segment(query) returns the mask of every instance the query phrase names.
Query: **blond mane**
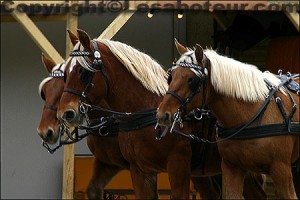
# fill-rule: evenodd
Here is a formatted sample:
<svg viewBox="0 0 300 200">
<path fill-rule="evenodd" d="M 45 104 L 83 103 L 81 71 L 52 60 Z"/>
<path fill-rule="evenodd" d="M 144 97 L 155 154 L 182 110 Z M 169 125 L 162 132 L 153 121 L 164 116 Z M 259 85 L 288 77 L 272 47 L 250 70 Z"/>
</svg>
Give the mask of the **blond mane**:
<svg viewBox="0 0 300 200">
<path fill-rule="evenodd" d="M 143 86 L 150 91 L 159 95 L 164 95 L 166 92 L 168 87 L 166 79 L 167 75 L 166 71 L 150 56 L 130 46 L 120 42 L 109 40 L 103 39 L 97 40 L 105 45 L 106 45 L 115 56 L 126 68 L 136 79 L 140 81 Z"/>
<path fill-rule="evenodd" d="M 268 80 L 272 85 L 277 86 L 280 84 L 280 80 L 273 74 L 267 71 L 262 73 L 257 67 L 253 65 L 240 62 L 231 58 L 219 55 L 214 51 L 209 49 L 205 49 L 203 53 L 207 56 L 211 63 L 211 81 L 213 86 L 216 91 L 222 94 L 235 98 L 243 100 L 247 102 L 255 102 L 264 100 L 269 94 L 269 90 L 266 85 L 265 80 Z"/>
</svg>

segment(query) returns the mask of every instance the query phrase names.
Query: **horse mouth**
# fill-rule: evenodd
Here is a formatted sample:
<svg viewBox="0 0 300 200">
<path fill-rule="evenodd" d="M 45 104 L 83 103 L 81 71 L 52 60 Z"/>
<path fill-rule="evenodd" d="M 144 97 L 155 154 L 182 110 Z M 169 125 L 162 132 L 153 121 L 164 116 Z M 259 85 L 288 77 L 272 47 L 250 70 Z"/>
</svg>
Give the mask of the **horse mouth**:
<svg viewBox="0 0 300 200">
<path fill-rule="evenodd" d="M 52 136 L 51 138 L 43 139 L 41 140 L 44 142 L 51 145 L 56 144 L 58 140 L 58 136 Z"/>
</svg>

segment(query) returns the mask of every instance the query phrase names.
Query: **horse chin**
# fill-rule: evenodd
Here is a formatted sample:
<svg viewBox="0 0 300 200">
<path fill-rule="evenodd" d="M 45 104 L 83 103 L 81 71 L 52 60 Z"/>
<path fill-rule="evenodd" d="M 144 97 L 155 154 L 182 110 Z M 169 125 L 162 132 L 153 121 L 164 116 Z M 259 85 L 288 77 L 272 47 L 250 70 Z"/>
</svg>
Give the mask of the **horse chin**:
<svg viewBox="0 0 300 200">
<path fill-rule="evenodd" d="M 42 140 L 48 144 L 52 145 L 57 143 L 59 136 L 58 138 L 58 134 L 54 134 L 56 135 L 52 135 L 50 138 L 44 139 Z"/>
</svg>

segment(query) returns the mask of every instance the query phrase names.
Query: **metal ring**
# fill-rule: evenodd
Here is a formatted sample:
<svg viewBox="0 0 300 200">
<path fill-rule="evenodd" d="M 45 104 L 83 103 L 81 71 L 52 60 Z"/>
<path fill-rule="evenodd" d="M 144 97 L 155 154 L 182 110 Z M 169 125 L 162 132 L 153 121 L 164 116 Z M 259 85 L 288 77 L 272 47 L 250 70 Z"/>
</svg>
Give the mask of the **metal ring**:
<svg viewBox="0 0 300 200">
<path fill-rule="evenodd" d="M 109 133 L 107 130 L 105 134 L 100 131 L 103 130 L 105 127 L 106 129 L 106 126 L 102 126 L 98 129 L 100 130 L 98 131 L 101 136 L 107 136 Z"/>
<path fill-rule="evenodd" d="M 79 107 L 79 110 L 82 114 L 86 114 L 88 110 L 87 106 L 82 103 L 81 103 Z"/>
</svg>

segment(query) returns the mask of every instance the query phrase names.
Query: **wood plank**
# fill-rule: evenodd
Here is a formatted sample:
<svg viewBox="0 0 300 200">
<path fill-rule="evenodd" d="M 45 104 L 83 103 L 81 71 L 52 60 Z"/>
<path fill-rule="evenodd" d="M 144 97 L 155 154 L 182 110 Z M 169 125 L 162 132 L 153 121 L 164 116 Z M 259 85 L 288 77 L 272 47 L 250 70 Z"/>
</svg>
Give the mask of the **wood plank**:
<svg viewBox="0 0 300 200">
<path fill-rule="evenodd" d="M 25 13 L 21 13 L 15 10 L 11 14 L 21 25 L 25 30 L 26 32 L 33 40 L 45 54 L 51 58 L 54 62 L 59 63 L 63 62 L 63 58 L 61 56 L 51 44 L 44 35 L 39 29 Z"/>
<path fill-rule="evenodd" d="M 223 31 L 228 30 L 226 29 L 230 26 L 230 22 L 229 21 L 224 14 L 221 14 L 223 13 L 212 11 L 214 12 L 209 12 L 211 13 L 213 17 L 222 29 Z"/>
<path fill-rule="evenodd" d="M 62 199 L 73 199 L 74 197 L 74 180 L 75 182 L 74 175 L 74 144 L 69 144 L 71 145 L 65 145 L 64 147 L 64 151 L 63 172 L 63 180 L 62 195 Z M 67 13 L 66 29 L 68 29 L 74 33 L 76 32 L 78 25 L 78 17 L 72 14 L 73 13 Z M 70 40 L 67 31 L 66 33 L 66 58 L 68 58 L 70 53 L 73 49 L 73 45 Z M 79 2 L 77 0 L 73 0 L 71 3 L 74 4 Z"/>
<path fill-rule="evenodd" d="M 112 39 L 113 37 L 124 25 L 133 15 L 136 12 L 130 11 L 124 11 L 118 15 L 114 20 L 102 33 L 98 38 L 99 39 Z"/>
<path fill-rule="evenodd" d="M 300 18 L 299 13 L 297 13 L 285 12 L 286 15 L 298 31 L 299 33 L 300 31 L 300 27 L 299 18 L 299 16 Z"/>
<path fill-rule="evenodd" d="M 149 1 L 139 1 L 138 3 L 134 1 L 130 1 L 129 4 L 129 10 L 126 10 L 120 13 L 113 21 L 102 33 L 97 39 L 112 39 L 115 34 L 121 29 L 130 18 L 134 15 L 135 11 L 132 11 L 136 9 L 137 5 L 141 4 L 142 3 L 149 3 Z M 156 1 L 150 1 L 152 3 Z"/>
</svg>

